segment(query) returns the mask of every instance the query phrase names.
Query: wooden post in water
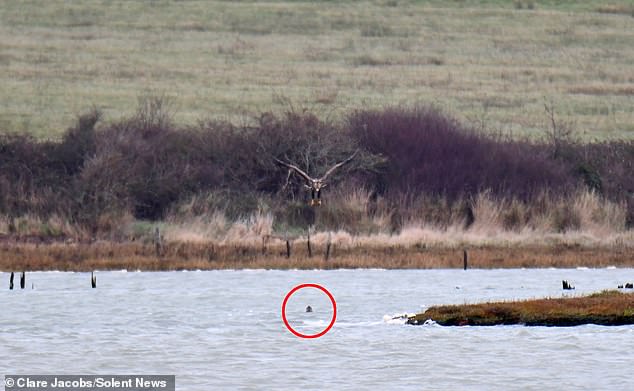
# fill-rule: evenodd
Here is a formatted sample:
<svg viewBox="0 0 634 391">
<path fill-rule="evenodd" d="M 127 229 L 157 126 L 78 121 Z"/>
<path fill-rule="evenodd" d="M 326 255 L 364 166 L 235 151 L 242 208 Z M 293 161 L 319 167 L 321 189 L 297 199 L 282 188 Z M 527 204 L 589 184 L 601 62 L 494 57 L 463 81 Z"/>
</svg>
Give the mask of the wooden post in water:
<svg viewBox="0 0 634 391">
<path fill-rule="evenodd" d="M 328 261 L 330 256 L 331 246 L 332 245 L 331 240 L 331 234 L 332 233 L 328 232 L 328 238 L 326 246 L 325 259 L 325 261 Z"/>
<path fill-rule="evenodd" d="M 13 290 L 14 286 L 14 272 L 11 272 L 10 278 L 9 289 L 12 290 Z"/>
<path fill-rule="evenodd" d="M 91 285 L 93 289 L 96 288 L 97 285 L 96 280 L 96 275 L 95 277 L 94 272 L 95 271 L 91 272 Z"/>
<path fill-rule="evenodd" d="M 312 251 L 310 239 L 310 229 L 311 227 L 309 225 L 307 233 L 307 244 L 308 256 L 311 257 L 312 257 Z"/>
<path fill-rule="evenodd" d="M 463 269 L 466 270 L 467 270 L 468 266 L 468 253 L 466 249 L 464 249 L 463 252 Z"/>
<path fill-rule="evenodd" d="M 25 272 L 23 271 L 21 275 L 20 281 L 20 285 L 21 289 L 24 289 L 25 287 Z"/>
</svg>

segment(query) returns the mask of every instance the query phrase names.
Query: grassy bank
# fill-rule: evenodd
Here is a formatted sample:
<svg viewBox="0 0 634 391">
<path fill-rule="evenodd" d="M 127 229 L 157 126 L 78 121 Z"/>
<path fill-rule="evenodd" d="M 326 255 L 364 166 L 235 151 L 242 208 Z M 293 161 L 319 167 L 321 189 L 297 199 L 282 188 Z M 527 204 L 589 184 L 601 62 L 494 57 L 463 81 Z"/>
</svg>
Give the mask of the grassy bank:
<svg viewBox="0 0 634 391">
<path fill-rule="evenodd" d="M 407 319 L 409 324 L 423 324 L 426 320 L 431 319 L 439 324 L 447 326 L 461 326 L 465 325 L 482 326 L 521 324 L 528 326 L 573 326 L 585 324 L 612 325 L 634 324 L 634 294 L 615 291 L 606 291 L 585 297 L 531 300 L 521 301 L 432 307 L 423 313 Z"/>
<path fill-rule="evenodd" d="M 443 240 L 438 236 L 415 235 L 410 232 L 392 237 L 378 236 L 352 237 L 348 234 L 334 233 L 330 236 L 323 233 L 311 236 L 311 253 L 308 252 L 307 237 L 289 240 L 291 254 L 288 258 L 286 243 L 282 239 L 250 237 L 245 240 L 216 242 L 163 242 L 158 246 L 150 241 L 102 242 L 43 241 L 39 238 L 3 239 L 0 245 L 0 271 L 53 270 L 78 271 L 127 269 L 132 270 L 231 269 L 251 268 L 264 269 L 300 269 L 379 268 L 396 269 L 463 268 L 464 250 L 467 250 L 469 268 L 517 268 L 634 267 L 633 239 L 631 235 L 604 242 L 595 242 L 583 235 L 550 236 L 542 242 L 514 241 L 510 238 L 485 239 L 480 236 L 466 234 L 460 238 L 445 236 Z"/>
<path fill-rule="evenodd" d="M 631 103 L 634 83 L 630 70 L 634 62 L 632 0 L 604 1 L 389 1 L 297 2 L 161 1 L 157 2 L 99 1 L 53 1 L 4 1 L 0 9 L 0 127 L 2 131 L 27 132 L 41 138 L 58 138 L 66 125 L 89 105 L 101 106 L 108 121 L 131 115 L 138 96 L 150 90 L 174 98 L 172 108 L 179 123 L 193 124 L 207 116 L 245 121 L 261 111 L 288 109 L 289 102 L 334 116 L 362 107 L 392 105 L 404 102 L 433 103 L 488 131 L 500 131 L 517 136 L 539 136 L 544 125 L 543 106 L 545 101 L 557 103 L 561 120 L 571 123 L 584 139 L 634 138 L 634 110 Z"/>
</svg>

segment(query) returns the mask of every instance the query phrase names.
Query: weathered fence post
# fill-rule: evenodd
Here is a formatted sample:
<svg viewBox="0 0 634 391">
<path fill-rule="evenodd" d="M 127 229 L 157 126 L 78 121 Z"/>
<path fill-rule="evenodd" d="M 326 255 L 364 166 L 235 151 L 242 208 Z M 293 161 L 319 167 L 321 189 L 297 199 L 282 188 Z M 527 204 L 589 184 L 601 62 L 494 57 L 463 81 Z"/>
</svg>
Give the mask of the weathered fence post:
<svg viewBox="0 0 634 391">
<path fill-rule="evenodd" d="M 10 279 L 9 289 L 12 290 L 13 290 L 14 286 L 14 272 L 11 272 Z"/>
<path fill-rule="evenodd" d="M 94 272 L 95 271 L 91 272 L 91 284 L 92 288 L 96 288 L 97 284 L 96 279 L 96 275 L 95 277 Z"/>
<path fill-rule="evenodd" d="M 24 289 L 25 287 L 25 272 L 23 271 L 21 275 L 20 284 L 21 289 Z"/>
<path fill-rule="evenodd" d="M 262 255 L 265 255 L 266 253 L 267 242 L 268 238 L 267 235 L 263 235 L 262 238 Z"/>
<path fill-rule="evenodd" d="M 467 270 L 468 266 L 468 253 L 466 249 L 464 249 L 463 252 L 463 269 L 466 270 Z"/>
<path fill-rule="evenodd" d="M 159 227 L 156 227 L 155 230 L 154 240 L 155 244 L 155 248 L 156 256 L 159 257 L 160 257 L 161 251 L 161 238 L 160 231 Z"/>
<path fill-rule="evenodd" d="M 328 261 L 330 256 L 331 246 L 332 245 L 331 240 L 331 234 L 332 233 L 328 232 L 328 237 L 326 247 L 325 257 L 325 261 Z"/>
<path fill-rule="evenodd" d="M 284 234 L 284 238 L 286 245 L 286 254 L 287 258 L 290 258 L 291 256 L 291 246 L 290 242 L 288 238 L 288 231 L 285 231 Z"/>
</svg>

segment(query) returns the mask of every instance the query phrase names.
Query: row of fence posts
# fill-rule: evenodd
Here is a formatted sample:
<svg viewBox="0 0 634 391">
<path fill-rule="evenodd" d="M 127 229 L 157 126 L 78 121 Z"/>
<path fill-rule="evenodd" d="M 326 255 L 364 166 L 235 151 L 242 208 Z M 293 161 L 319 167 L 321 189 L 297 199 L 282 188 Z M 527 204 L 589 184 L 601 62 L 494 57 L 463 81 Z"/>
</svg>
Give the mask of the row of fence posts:
<svg viewBox="0 0 634 391">
<path fill-rule="evenodd" d="M 163 243 L 162 236 L 158 227 L 155 228 L 154 237 L 155 253 L 158 258 L 162 255 Z M 326 248 L 324 258 L 326 261 L 330 258 L 332 246 L 331 234 L 332 233 L 328 232 L 328 239 L 326 244 Z M 291 249 L 292 251 L 291 241 L 288 236 L 288 232 L 285 232 L 284 239 L 286 246 L 286 254 L 287 258 L 291 258 Z M 311 257 L 313 256 L 313 251 L 311 241 L 310 231 L 310 227 L 307 231 L 307 246 L 308 256 Z M 266 243 L 269 237 L 262 237 L 262 253 L 264 254 L 266 251 Z"/>
<path fill-rule="evenodd" d="M 332 246 L 331 233 L 329 232 L 324 256 L 324 260 L 328 261 L 330 257 Z M 291 258 L 291 242 L 286 232 L 284 238 L 286 245 L 286 254 L 287 258 Z M 309 258 L 313 256 L 312 247 L 310 237 L 310 228 L 307 233 L 307 249 Z M 156 235 L 156 250 L 158 256 L 160 254 L 161 246 L 159 229 L 157 228 L 155 233 Z M 468 253 L 465 248 L 463 251 L 463 269 L 468 270 Z M 26 274 L 23 270 L 20 277 L 20 288 L 24 290 L 26 283 Z M 97 280 L 93 270 L 91 273 L 91 288 L 97 288 Z M 14 283 L 15 273 L 11 271 L 9 282 L 9 289 L 14 290 Z M 564 289 L 575 289 L 566 283 L 567 281 L 563 281 L 563 285 Z M 263 254 L 265 251 L 265 242 L 263 239 Z M 628 284 L 627 288 L 631 288 L 631 284 Z"/>
<path fill-rule="evenodd" d="M 157 257 L 160 257 L 162 253 L 163 242 L 159 227 L 155 228 L 154 236 L 155 252 Z M 324 255 L 324 260 L 327 261 L 330 259 L 332 247 L 332 239 L 331 232 L 329 232 Z M 286 247 L 286 257 L 290 259 L 292 250 L 291 241 L 288 236 L 288 232 L 285 232 L 283 240 L 285 241 Z M 309 257 L 313 257 L 313 250 L 311 242 L 311 226 L 307 230 L 307 252 Z M 463 269 L 468 270 L 468 253 L 465 248 L 463 251 Z M 262 254 L 265 254 L 268 237 L 262 237 Z"/>
<path fill-rule="evenodd" d="M 332 244 L 332 238 L 330 232 L 328 232 L 328 237 L 324 256 L 324 260 L 327 261 L 329 260 L 331 254 Z M 291 245 L 291 241 L 288 237 L 288 233 L 285 231 L 284 239 L 286 246 L 286 257 L 289 258 L 291 257 L 291 251 L 292 247 Z M 310 229 L 307 229 L 307 252 L 309 257 L 313 257 L 313 250 L 311 242 Z M 263 254 L 265 250 L 263 246 Z"/>
<path fill-rule="evenodd" d="M 26 274 L 24 270 L 22 273 L 21 271 L 20 282 L 20 287 L 21 289 L 25 289 L 26 283 Z M 14 283 L 15 273 L 11 272 L 9 280 L 9 290 L 13 290 L 14 288 Z M 97 281 L 96 276 L 93 271 L 92 273 L 91 271 L 91 287 L 96 289 L 97 285 Z M 32 288 L 34 288 L 34 285 L 32 285 Z"/>
<path fill-rule="evenodd" d="M 330 232 L 328 232 L 328 237 L 325 250 L 324 259 L 327 262 L 330 258 L 332 247 L 332 237 Z M 288 233 L 285 232 L 283 240 L 285 241 L 286 247 L 286 257 L 289 258 L 291 257 L 291 241 L 288 237 Z M 311 242 L 310 227 L 307 231 L 307 252 L 309 257 L 313 257 L 313 250 Z M 467 249 L 463 249 L 463 269 L 468 270 L 469 256 Z M 262 253 L 264 254 L 266 251 L 266 238 L 263 238 L 263 242 Z"/>
</svg>

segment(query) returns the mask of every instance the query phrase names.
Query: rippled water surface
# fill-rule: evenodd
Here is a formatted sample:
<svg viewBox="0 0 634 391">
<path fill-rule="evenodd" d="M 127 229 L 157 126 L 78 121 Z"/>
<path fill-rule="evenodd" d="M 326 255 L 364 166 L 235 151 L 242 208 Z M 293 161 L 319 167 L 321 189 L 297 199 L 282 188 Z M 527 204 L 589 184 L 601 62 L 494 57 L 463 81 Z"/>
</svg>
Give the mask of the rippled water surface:
<svg viewBox="0 0 634 391">
<path fill-rule="evenodd" d="M 90 289 L 90 273 L 27 272 L 27 289 L 8 291 L 8 273 L 0 273 L 0 373 L 65 374 L 175 374 L 178 390 L 249 389 L 574 389 L 628 389 L 634 380 L 634 326 L 606 327 L 592 325 L 568 328 L 505 326 L 481 328 L 471 327 L 409 326 L 385 320 L 398 313 L 416 312 L 435 304 L 562 296 L 561 279 L 566 279 L 578 288 L 570 296 L 611 288 L 634 279 L 634 269 L 547 269 L 541 270 L 396 270 L 275 271 L 143 272 L 98 272 L 98 289 Z M 336 323 L 326 335 L 315 339 L 299 339 L 286 328 L 281 316 L 282 302 L 291 288 L 304 283 L 320 284 L 332 294 L 337 303 Z M 319 289 L 305 287 L 289 297 L 285 311 L 290 326 L 301 334 L 317 334 L 329 324 L 333 316 L 331 300 Z M 304 312 L 308 304 L 314 312 Z"/>
</svg>

